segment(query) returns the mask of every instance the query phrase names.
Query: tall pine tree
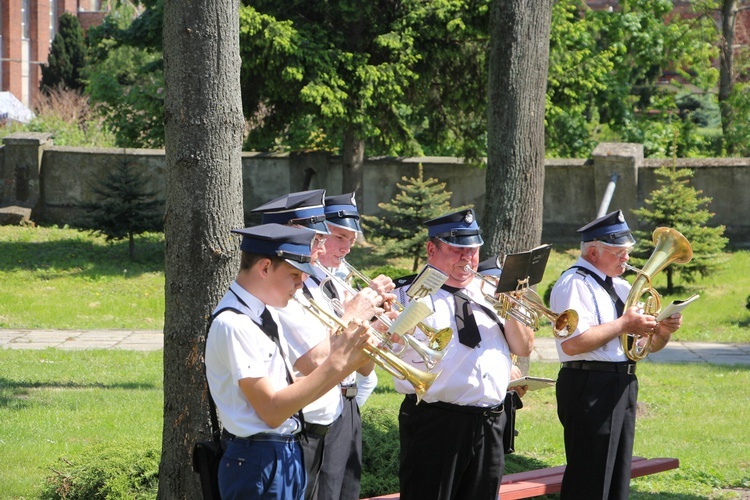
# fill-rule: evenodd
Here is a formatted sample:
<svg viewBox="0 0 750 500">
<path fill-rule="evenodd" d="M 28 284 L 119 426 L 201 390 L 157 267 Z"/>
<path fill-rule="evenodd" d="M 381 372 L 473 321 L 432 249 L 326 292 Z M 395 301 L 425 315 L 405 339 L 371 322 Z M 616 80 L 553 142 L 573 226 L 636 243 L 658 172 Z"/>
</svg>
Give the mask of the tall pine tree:
<svg viewBox="0 0 750 500">
<path fill-rule="evenodd" d="M 647 206 L 632 211 L 648 229 L 634 232 L 639 242 L 635 252 L 635 257 L 646 257 L 650 255 L 654 247 L 651 237 L 652 231 L 658 227 L 671 227 L 682 233 L 692 245 L 693 257 L 690 262 L 679 266 L 670 265 L 665 270 L 667 278 L 667 293 L 672 293 L 674 289 L 674 277 L 676 273 L 687 283 L 694 282 L 698 274 L 704 277 L 709 275 L 721 266 L 721 255 L 728 241 L 723 235 L 725 226 L 709 227 L 705 225 L 714 215 L 705 208 L 711 201 L 711 197 L 701 197 L 702 192 L 689 185 L 693 172 L 690 168 L 661 167 L 655 171 L 660 187 L 652 192 L 649 199 L 645 200 Z"/>
<path fill-rule="evenodd" d="M 423 225 L 424 221 L 467 207 L 452 208 L 449 202 L 452 193 L 446 190 L 446 184 L 432 178 L 424 180 L 423 175 L 423 168 L 420 163 L 417 178 L 402 177 L 403 184 L 395 184 L 401 191 L 394 197 L 391 203 L 379 203 L 378 206 L 385 214 L 381 217 L 362 215 L 364 228 L 369 234 L 370 238 L 376 245 L 376 253 L 393 257 L 413 257 L 413 272 L 417 271 L 420 261 L 426 259 L 425 251 L 428 238 L 427 228 Z"/>
<path fill-rule="evenodd" d="M 86 86 L 81 75 L 86 63 L 86 54 L 87 50 L 81 25 L 76 16 L 66 12 L 59 17 L 58 31 L 51 45 L 50 52 L 48 58 L 48 64 L 41 66 L 42 76 L 40 87 L 42 92 L 47 93 L 57 87 L 61 87 L 73 90 L 81 90 Z"/>
</svg>

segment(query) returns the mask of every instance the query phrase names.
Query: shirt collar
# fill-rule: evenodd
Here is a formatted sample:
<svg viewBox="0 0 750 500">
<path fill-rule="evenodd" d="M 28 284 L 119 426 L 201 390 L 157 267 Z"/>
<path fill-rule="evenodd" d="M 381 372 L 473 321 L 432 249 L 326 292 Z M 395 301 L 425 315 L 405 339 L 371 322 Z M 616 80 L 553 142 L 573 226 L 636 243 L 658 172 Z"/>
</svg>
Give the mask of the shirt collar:
<svg viewBox="0 0 750 500">
<path fill-rule="evenodd" d="M 230 289 L 242 299 L 256 318 L 260 318 L 263 311 L 267 306 L 259 299 L 246 290 L 235 281 L 230 285 Z"/>
</svg>

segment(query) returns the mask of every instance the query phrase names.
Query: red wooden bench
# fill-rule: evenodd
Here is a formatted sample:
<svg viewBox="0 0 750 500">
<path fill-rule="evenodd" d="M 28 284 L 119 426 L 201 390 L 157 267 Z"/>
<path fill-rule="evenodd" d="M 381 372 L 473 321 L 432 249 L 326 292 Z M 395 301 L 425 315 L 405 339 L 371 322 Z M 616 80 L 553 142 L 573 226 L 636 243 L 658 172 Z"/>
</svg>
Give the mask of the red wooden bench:
<svg viewBox="0 0 750 500">
<path fill-rule="evenodd" d="M 504 475 L 500 491 L 499 498 L 503 500 L 512 500 L 532 497 L 560 492 L 565 465 Z M 641 457 L 632 457 L 631 478 L 639 477 L 678 468 L 680 459 L 672 458 L 658 458 L 648 459 Z M 380 496 L 363 500 L 397 500 L 401 497 L 398 493 Z"/>
</svg>

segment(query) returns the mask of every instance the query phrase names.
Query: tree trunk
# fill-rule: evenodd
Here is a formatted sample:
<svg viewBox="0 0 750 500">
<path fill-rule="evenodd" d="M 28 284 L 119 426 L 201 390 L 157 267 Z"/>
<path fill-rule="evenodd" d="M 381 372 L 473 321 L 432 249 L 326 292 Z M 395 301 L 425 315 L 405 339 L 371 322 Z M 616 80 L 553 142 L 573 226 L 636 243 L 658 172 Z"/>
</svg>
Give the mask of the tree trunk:
<svg viewBox="0 0 750 500">
<path fill-rule="evenodd" d="M 733 112 L 730 105 L 729 101 L 733 88 L 734 77 L 733 70 L 733 49 L 735 34 L 735 26 L 738 9 L 738 0 L 723 0 L 722 4 L 721 19 L 721 24 L 722 36 L 720 42 L 720 72 L 718 96 L 721 118 L 723 136 L 727 138 L 733 120 L 732 116 Z M 734 145 L 725 140 L 724 145 L 728 154 L 732 154 L 734 150 Z"/>
<path fill-rule="evenodd" d="M 229 230 L 243 226 L 241 156 L 243 124 L 240 83 L 239 28 L 239 0 L 165 0 L 163 29 L 165 80 L 165 155 L 167 167 L 166 186 L 165 239 L 164 416 L 158 499 L 202 498 L 198 477 L 191 469 L 192 444 L 209 436 L 209 423 L 203 356 L 207 319 L 239 268 L 237 241 Z"/>
<path fill-rule="evenodd" d="M 548 69 L 552 0 L 494 0 L 491 5 L 488 94 L 488 156 L 484 215 L 481 221 L 485 242 L 481 258 L 527 250 L 541 242 L 545 153 L 544 130 L 545 95 Z M 528 358 L 521 358 L 518 365 L 524 373 L 528 373 Z"/>
<path fill-rule="evenodd" d="M 363 201 L 363 165 L 365 141 L 355 131 L 353 127 L 349 127 L 345 130 L 343 139 L 344 141 L 342 155 L 342 193 L 347 193 L 354 192 L 356 199 L 361 208 Z"/>
</svg>

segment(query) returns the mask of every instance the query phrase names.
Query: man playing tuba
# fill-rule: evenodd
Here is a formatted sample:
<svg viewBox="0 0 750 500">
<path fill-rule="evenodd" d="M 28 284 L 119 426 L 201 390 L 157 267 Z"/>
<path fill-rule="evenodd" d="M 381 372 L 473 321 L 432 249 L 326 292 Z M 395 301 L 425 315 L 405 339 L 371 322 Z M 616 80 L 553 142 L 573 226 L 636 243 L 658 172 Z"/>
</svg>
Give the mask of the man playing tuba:
<svg viewBox="0 0 750 500">
<path fill-rule="evenodd" d="M 636 363 L 628 359 L 621 341 L 621 335 L 634 334 L 637 341 L 644 341 L 640 336 L 652 336 L 651 352 L 662 349 L 681 325 L 681 315 L 676 314 L 658 323 L 653 316 L 642 314 L 636 305 L 624 309 L 632 286 L 621 277 L 635 241 L 621 211 L 616 210 L 578 229 L 582 240 L 580 257 L 574 266 L 564 272 L 552 290 L 550 302 L 552 311 L 559 312 L 572 308 L 580 314 L 577 329 L 566 339 L 555 338 L 561 366 L 556 385 L 558 416 L 563 426 L 567 464 L 562 484 L 561 499 L 628 499 L 637 402 L 638 382 L 635 373 Z"/>
</svg>

